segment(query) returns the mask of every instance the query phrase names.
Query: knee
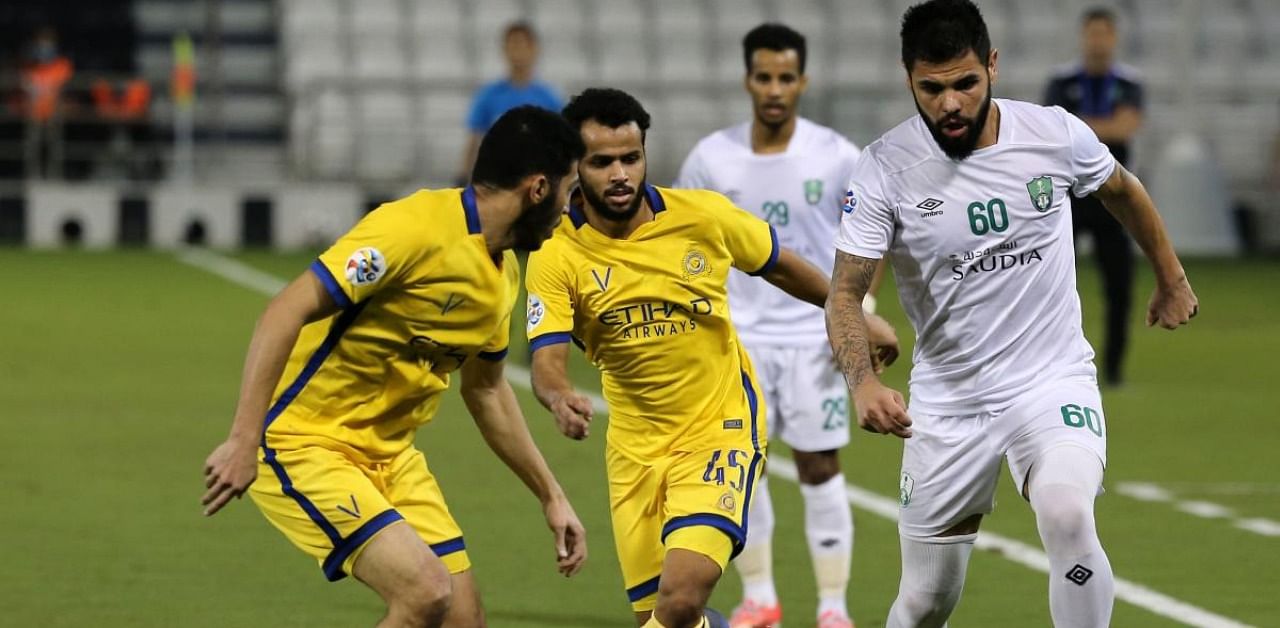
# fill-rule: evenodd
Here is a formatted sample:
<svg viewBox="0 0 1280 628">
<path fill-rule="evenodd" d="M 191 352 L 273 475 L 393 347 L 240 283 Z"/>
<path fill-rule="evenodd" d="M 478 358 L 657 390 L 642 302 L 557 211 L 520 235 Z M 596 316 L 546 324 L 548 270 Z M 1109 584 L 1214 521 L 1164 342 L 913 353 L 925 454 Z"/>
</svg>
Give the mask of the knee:
<svg viewBox="0 0 1280 628">
<path fill-rule="evenodd" d="M 415 578 L 412 584 L 406 588 L 390 602 L 390 612 L 402 618 L 404 625 L 423 628 L 435 628 L 442 625 L 450 607 L 453 596 L 451 581 L 446 571 L 443 578 L 435 574 L 424 574 Z"/>
<path fill-rule="evenodd" d="M 656 612 L 660 615 L 659 619 L 664 626 L 675 627 L 694 626 L 701 620 L 705 604 L 701 597 L 688 588 L 681 588 L 673 587 L 669 590 L 660 591 L 660 610 Z"/>
<path fill-rule="evenodd" d="M 801 483 L 805 485 L 815 486 L 825 484 L 841 472 L 837 449 L 819 452 L 795 452 L 798 476 Z"/>
<path fill-rule="evenodd" d="M 1065 549 L 1078 546 L 1094 536 L 1094 523 L 1091 505 L 1083 500 L 1061 499 L 1059 500 L 1045 500 L 1036 507 L 1037 521 L 1046 550 Z"/>
<path fill-rule="evenodd" d="M 960 596 L 960 590 L 929 590 L 919 589 L 905 590 L 899 592 L 898 598 L 894 605 L 894 612 L 901 621 L 899 625 L 907 625 L 921 628 L 938 627 L 945 625 Z"/>
</svg>

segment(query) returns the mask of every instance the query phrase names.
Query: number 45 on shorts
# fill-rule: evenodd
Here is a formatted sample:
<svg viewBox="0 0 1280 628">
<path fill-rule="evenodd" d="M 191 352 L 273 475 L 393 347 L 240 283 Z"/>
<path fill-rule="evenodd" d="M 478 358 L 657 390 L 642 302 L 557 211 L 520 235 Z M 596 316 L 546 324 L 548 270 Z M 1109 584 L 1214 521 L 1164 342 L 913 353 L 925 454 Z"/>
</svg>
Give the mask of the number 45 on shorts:
<svg viewBox="0 0 1280 628">
<path fill-rule="evenodd" d="M 1060 407 L 1064 425 L 1075 428 L 1087 428 L 1096 435 L 1100 437 L 1104 435 L 1104 424 L 1102 414 L 1095 409 L 1074 404 L 1067 404 Z"/>
</svg>

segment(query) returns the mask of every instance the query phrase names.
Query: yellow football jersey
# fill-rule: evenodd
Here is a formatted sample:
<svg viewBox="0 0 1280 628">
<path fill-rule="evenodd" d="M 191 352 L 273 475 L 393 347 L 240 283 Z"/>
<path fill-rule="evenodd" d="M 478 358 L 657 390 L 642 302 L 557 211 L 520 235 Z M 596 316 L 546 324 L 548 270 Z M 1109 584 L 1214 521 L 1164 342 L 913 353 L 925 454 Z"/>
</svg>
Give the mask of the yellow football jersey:
<svg viewBox="0 0 1280 628">
<path fill-rule="evenodd" d="M 519 288 L 519 265 L 513 253 L 490 257 L 482 234 L 473 189 L 423 190 L 372 211 L 317 259 L 310 267 L 342 310 L 332 317 L 304 326 L 292 352 L 266 420 L 264 445 L 271 449 L 320 444 L 337 448 L 359 459 L 378 460 L 391 458 L 411 444 L 415 429 L 430 420 L 438 407 L 440 395 L 449 385 L 449 374 L 469 359 L 503 360 L 508 345 L 510 317 Z"/>
<path fill-rule="evenodd" d="M 752 366 L 731 325 L 726 284 L 732 266 L 756 275 L 769 271 L 778 258 L 777 236 L 767 223 L 740 209 L 720 194 L 703 190 L 678 190 L 646 186 L 644 191 L 655 214 L 654 220 L 640 226 L 626 239 L 611 239 L 588 225 L 580 207 L 574 207 L 551 239 L 529 258 L 526 283 L 528 290 L 528 332 L 531 350 L 572 339 L 583 346 L 590 361 L 601 371 L 603 392 L 609 406 L 608 444 L 640 463 L 674 452 L 700 450 L 720 445 L 765 448 L 765 426 Z"/>
</svg>

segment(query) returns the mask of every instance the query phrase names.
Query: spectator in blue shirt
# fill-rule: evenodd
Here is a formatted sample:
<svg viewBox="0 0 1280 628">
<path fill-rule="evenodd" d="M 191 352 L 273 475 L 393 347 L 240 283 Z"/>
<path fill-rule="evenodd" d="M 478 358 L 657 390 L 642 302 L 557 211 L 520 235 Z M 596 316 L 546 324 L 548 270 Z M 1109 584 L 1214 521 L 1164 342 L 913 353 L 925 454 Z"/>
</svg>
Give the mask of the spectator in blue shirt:
<svg viewBox="0 0 1280 628">
<path fill-rule="evenodd" d="M 531 25 L 523 21 L 516 21 L 507 26 L 503 36 L 503 47 L 508 67 L 508 77 L 483 85 L 475 94 L 467 120 L 470 136 L 457 179 L 458 183 L 463 184 L 467 181 L 467 173 L 471 172 L 480 140 L 492 124 L 507 111 L 518 106 L 529 104 L 558 112 L 564 107 L 564 101 L 560 94 L 548 84 L 533 77 L 538 54 L 538 37 Z"/>
</svg>

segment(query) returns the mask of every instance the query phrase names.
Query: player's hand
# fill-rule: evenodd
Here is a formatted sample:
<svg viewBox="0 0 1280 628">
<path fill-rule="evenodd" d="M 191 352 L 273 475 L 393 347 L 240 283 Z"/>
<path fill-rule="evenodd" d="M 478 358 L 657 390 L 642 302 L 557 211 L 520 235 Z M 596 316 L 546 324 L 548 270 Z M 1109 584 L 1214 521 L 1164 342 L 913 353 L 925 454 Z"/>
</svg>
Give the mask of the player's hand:
<svg viewBox="0 0 1280 628">
<path fill-rule="evenodd" d="M 201 500 L 204 516 L 210 516 L 216 513 L 234 497 L 239 499 L 256 478 L 257 468 L 257 441 L 231 437 L 215 449 L 205 461 L 204 472 L 206 491 Z"/>
<path fill-rule="evenodd" d="M 1150 327 L 1158 323 L 1160 327 L 1171 330 L 1186 324 L 1198 314 L 1198 300 L 1191 288 L 1185 274 L 1171 285 L 1162 285 L 1158 282 L 1149 304 L 1145 323 Z"/>
<path fill-rule="evenodd" d="M 544 513 L 547 522 L 555 537 L 558 571 L 567 578 L 579 572 L 587 559 L 585 531 L 575 512 L 565 496 L 562 494 L 544 503 Z"/>
<path fill-rule="evenodd" d="M 555 418 L 558 428 L 565 436 L 577 440 L 585 439 L 589 434 L 589 427 L 593 413 L 591 401 L 584 395 L 572 392 L 561 396 L 552 403 L 550 408 Z"/>
<path fill-rule="evenodd" d="M 854 390 L 852 396 L 859 426 L 865 430 L 882 434 L 892 434 L 904 439 L 912 437 L 912 420 L 907 414 L 904 399 L 900 393 L 883 385 L 877 377 L 869 376 Z"/>
<path fill-rule="evenodd" d="M 875 314 L 864 313 L 868 331 L 868 338 L 871 345 L 871 353 L 876 374 L 883 372 L 884 368 L 892 364 L 899 355 L 899 345 L 895 330 L 887 320 Z"/>
</svg>

